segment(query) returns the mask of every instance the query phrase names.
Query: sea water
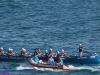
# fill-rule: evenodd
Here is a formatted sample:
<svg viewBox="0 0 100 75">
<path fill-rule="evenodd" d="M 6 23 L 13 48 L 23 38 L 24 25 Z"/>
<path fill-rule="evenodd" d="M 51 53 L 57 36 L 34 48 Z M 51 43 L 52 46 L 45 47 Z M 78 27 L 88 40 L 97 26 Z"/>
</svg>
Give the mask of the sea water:
<svg viewBox="0 0 100 75">
<path fill-rule="evenodd" d="M 25 48 L 28 52 L 34 52 L 35 48 L 40 48 L 42 53 L 46 51 L 44 50 L 49 50 L 51 47 L 53 50 L 53 52 L 61 51 L 63 49 L 69 54 L 78 55 L 77 52 L 78 52 L 77 48 L 79 44 L 83 44 L 82 45 L 85 51 L 87 51 L 91 53 L 98 53 L 99 56 L 100 54 L 100 1 L 98 0 L 0 0 L 0 46 L 3 47 L 5 52 L 7 52 L 9 47 L 14 49 L 12 50 L 19 52 L 20 54 L 21 48 Z M 23 63 L 7 62 L 0 62 L 0 74 L 3 75 L 5 74 L 12 75 L 58 75 L 56 74 L 63 75 L 78 75 L 76 74 L 83 75 L 99 75 L 100 73 L 100 64 L 90 65 L 85 65 L 84 63 L 84 66 L 71 64 L 75 67 L 73 67 L 67 71 L 47 69 L 34 68 L 30 67 L 28 61 Z M 24 64 L 24 66 L 21 65 Z"/>
</svg>

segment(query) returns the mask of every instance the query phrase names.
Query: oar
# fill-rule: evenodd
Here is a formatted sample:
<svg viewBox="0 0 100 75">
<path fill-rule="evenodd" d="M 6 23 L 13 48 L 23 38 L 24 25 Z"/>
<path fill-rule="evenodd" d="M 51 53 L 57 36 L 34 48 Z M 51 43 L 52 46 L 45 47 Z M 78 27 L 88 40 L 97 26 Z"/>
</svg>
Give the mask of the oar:
<svg viewBox="0 0 100 75">
<path fill-rule="evenodd" d="M 89 53 L 90 55 L 90 52 L 84 50 L 83 53 Z"/>
</svg>

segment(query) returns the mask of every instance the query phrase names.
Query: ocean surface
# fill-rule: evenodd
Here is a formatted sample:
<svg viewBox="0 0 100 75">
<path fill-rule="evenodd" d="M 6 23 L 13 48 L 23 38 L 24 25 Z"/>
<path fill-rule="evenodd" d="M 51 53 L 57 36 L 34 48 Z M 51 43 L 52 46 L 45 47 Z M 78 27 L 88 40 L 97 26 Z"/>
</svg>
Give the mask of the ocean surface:
<svg viewBox="0 0 100 75">
<path fill-rule="evenodd" d="M 23 48 L 27 49 L 26 50 L 33 53 L 35 48 L 40 48 L 42 53 L 46 51 L 44 50 L 49 50 L 51 47 L 53 50 L 53 52 L 61 51 L 63 49 L 70 54 L 74 54 L 78 52 L 77 48 L 80 43 L 84 48 L 84 50 L 93 53 L 97 52 L 100 56 L 100 0 L 0 0 L 0 47 L 4 47 L 4 51 L 8 51 L 8 48 L 13 48 L 14 51 L 20 52 L 22 47 Z M 11 62 L 0 62 L 0 75 L 59 75 L 86 75 L 100 75 L 100 64 L 90 65 L 83 65 L 85 66 L 79 65 L 75 65 L 73 64 L 74 67 L 70 67 L 70 70 L 67 71 L 59 70 L 35 68 L 31 68 L 28 62 L 29 61 L 21 63 Z"/>
</svg>

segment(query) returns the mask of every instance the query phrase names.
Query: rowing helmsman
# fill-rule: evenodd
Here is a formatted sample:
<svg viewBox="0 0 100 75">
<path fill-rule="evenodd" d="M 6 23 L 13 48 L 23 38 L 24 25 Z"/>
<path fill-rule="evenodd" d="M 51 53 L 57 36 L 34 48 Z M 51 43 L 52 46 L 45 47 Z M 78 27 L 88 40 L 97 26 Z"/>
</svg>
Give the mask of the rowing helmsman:
<svg viewBox="0 0 100 75">
<path fill-rule="evenodd" d="M 83 49 L 82 45 L 80 43 L 78 48 L 79 52 L 79 56 L 82 57 Z"/>
</svg>

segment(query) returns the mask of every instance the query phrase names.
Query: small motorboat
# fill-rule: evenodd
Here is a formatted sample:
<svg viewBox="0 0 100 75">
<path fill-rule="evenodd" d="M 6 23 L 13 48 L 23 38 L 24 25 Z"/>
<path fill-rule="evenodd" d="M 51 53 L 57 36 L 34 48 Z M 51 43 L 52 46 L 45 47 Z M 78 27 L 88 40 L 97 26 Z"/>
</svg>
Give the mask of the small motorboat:
<svg viewBox="0 0 100 75">
<path fill-rule="evenodd" d="M 32 67 L 45 68 L 57 69 L 68 70 L 69 70 L 69 67 L 64 65 L 58 65 L 60 66 L 56 65 L 52 65 L 45 63 L 37 63 L 39 64 L 35 63 L 31 58 L 29 61 L 29 62 L 31 66 Z"/>
<path fill-rule="evenodd" d="M 46 64 L 31 64 L 32 67 L 45 68 L 49 68 L 56 69 L 69 70 L 69 67 L 65 66 L 66 65 L 60 66 L 58 66 Z"/>
</svg>

